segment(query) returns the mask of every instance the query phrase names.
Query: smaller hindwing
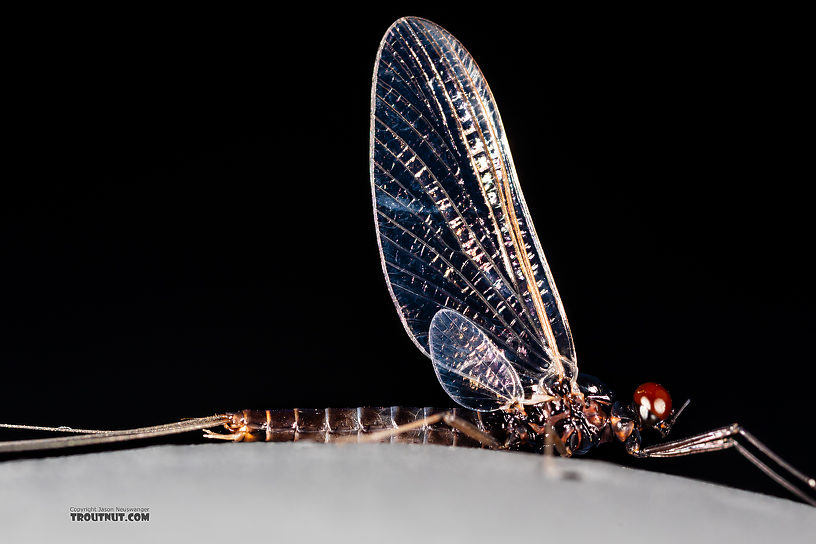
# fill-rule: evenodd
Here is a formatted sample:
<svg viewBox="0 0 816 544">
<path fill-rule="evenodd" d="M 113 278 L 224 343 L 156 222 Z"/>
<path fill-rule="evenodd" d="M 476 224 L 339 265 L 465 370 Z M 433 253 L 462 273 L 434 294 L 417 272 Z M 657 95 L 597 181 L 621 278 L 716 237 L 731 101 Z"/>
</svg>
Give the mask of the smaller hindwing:
<svg viewBox="0 0 816 544">
<path fill-rule="evenodd" d="M 504 354 L 482 331 L 478 326 L 458 312 L 443 308 L 433 316 L 429 333 L 429 343 L 432 361 L 437 375 L 443 387 L 450 397 L 466 408 L 479 411 L 497 411 L 512 401 L 523 397 L 523 389 L 518 374 Z"/>
</svg>

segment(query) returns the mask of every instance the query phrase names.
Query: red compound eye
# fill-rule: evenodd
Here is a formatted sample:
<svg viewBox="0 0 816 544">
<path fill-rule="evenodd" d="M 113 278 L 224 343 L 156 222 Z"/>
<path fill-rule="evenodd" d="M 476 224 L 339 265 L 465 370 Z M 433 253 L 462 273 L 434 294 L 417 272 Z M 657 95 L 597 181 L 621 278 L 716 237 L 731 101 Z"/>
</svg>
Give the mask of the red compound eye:
<svg viewBox="0 0 816 544">
<path fill-rule="evenodd" d="M 647 420 L 652 418 L 656 418 L 661 421 L 666 419 L 672 414 L 672 403 L 671 398 L 667 390 L 659 384 L 650 382 L 641 385 L 637 388 L 634 394 L 634 401 L 642 419 Z"/>
</svg>

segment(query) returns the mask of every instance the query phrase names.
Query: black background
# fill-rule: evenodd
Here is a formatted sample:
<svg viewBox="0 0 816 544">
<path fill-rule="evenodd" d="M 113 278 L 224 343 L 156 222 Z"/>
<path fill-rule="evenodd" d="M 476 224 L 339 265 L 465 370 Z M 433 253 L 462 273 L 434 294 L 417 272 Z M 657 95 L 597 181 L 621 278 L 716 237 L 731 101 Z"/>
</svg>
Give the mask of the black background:
<svg viewBox="0 0 816 544">
<path fill-rule="evenodd" d="M 599 376 L 626 398 L 644 380 L 664 383 L 677 403 L 694 399 L 673 433 L 679 437 L 738 420 L 800 468 L 813 475 L 812 427 L 814 294 L 812 282 L 811 91 L 805 86 L 804 37 L 794 23 L 797 16 L 778 13 L 580 13 L 422 9 L 413 5 L 358 13 L 305 6 L 300 13 L 212 12 L 65 12 L 23 18 L 5 78 L 5 172 L 0 195 L 0 421 L 99 428 L 144 425 L 248 407 L 391 405 L 451 405 L 426 360 L 407 338 L 390 300 L 381 273 L 370 202 L 368 143 L 371 74 L 377 46 L 388 25 L 401 15 L 422 15 L 446 27 L 468 47 L 487 77 L 502 113 L 522 186 L 570 319 L 582 371 Z M 636 461 L 611 444 L 592 456 L 777 494 L 776 486 L 733 452 L 673 460 Z"/>
</svg>

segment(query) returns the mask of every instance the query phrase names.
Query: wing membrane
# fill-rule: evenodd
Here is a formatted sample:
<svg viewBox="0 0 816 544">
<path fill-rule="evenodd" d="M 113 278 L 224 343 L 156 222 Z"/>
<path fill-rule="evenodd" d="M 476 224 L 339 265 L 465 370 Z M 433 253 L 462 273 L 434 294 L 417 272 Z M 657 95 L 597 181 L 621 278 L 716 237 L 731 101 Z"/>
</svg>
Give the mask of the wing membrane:
<svg viewBox="0 0 816 544">
<path fill-rule="evenodd" d="M 480 411 L 490 411 L 497 410 L 523 396 L 523 388 L 519 376 L 502 352 L 496 348 L 492 341 L 472 322 L 457 312 L 443 308 L 436 314 L 431 322 L 429 344 L 433 364 L 438 377 L 447 393 L 457 402 L 467 408 Z"/>
<path fill-rule="evenodd" d="M 523 198 L 497 108 L 485 80 L 469 53 L 453 36 L 440 27 L 424 19 L 408 18 L 395 22 L 384 37 L 378 55 L 373 82 L 371 132 L 371 181 L 378 235 L 384 272 L 403 324 L 418 347 L 430 357 L 429 331 L 433 317 L 442 309 L 454 310 L 478 326 L 527 383 L 546 375 L 558 375 L 574 379 L 577 374 L 574 347 L 566 316 Z"/>
</svg>

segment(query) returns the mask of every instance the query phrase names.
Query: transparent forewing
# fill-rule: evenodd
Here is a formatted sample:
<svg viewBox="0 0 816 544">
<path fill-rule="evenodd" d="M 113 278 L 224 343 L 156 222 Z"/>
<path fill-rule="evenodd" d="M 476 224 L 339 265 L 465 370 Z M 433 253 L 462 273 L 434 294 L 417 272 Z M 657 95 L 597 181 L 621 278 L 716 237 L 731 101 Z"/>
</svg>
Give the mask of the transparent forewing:
<svg viewBox="0 0 816 544">
<path fill-rule="evenodd" d="M 518 374 L 503 354 L 483 332 L 472 322 L 457 312 L 443 308 L 434 317 L 430 325 L 429 346 L 434 368 L 441 383 L 448 395 L 461 405 L 467 408 L 480 411 L 490 411 L 497 410 L 516 399 L 523 399 L 523 389 Z"/>
<path fill-rule="evenodd" d="M 430 356 L 428 334 L 432 318 L 442 307 L 457 311 L 475 323 L 505 355 L 522 377 L 538 378 L 545 375 L 576 376 L 575 353 L 567 320 L 521 193 L 498 111 L 486 82 L 471 56 L 454 37 L 437 25 L 423 19 L 409 18 L 397 21 L 386 33 L 378 55 L 373 82 L 371 133 L 371 177 L 376 221 L 384 271 L 394 300 L 407 331 L 423 353 Z"/>
</svg>

